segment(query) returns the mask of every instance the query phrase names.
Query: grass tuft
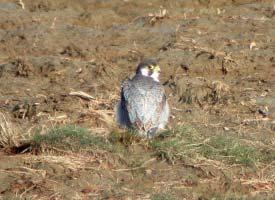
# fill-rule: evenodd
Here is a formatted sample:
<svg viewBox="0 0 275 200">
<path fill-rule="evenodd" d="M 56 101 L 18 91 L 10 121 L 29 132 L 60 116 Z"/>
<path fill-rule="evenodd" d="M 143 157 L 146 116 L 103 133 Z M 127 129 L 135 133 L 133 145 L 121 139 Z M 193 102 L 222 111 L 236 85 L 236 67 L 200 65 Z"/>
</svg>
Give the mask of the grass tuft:
<svg viewBox="0 0 275 200">
<path fill-rule="evenodd" d="M 59 150 L 76 152 L 83 151 L 88 151 L 97 149 L 106 150 L 110 150 L 111 146 L 108 141 L 104 138 L 99 136 L 94 135 L 85 128 L 69 125 L 61 127 L 56 127 L 52 129 L 47 133 L 43 135 L 39 134 L 35 134 L 32 143 L 34 147 L 42 150 L 49 149 L 59 149 Z"/>
<path fill-rule="evenodd" d="M 0 148 L 9 148 L 16 147 L 20 144 L 20 140 L 24 139 L 23 138 L 23 136 L 19 134 L 19 133 L 16 128 L 7 118 L 4 114 L 0 112 Z"/>
<path fill-rule="evenodd" d="M 237 139 L 225 136 L 216 136 L 212 138 L 206 144 L 202 146 L 199 152 L 204 156 L 211 159 L 221 160 L 225 160 L 230 163 L 234 163 L 247 165 L 251 165 L 260 160 L 257 154 L 257 150 L 253 147 L 247 146 L 243 144 L 239 143 L 241 142 Z"/>
<path fill-rule="evenodd" d="M 179 160 L 183 161 L 187 161 L 199 159 L 203 158 L 222 161 L 227 163 L 234 164 L 253 165 L 259 162 L 263 162 L 267 163 L 272 161 L 275 157 L 274 154 L 275 152 L 270 150 L 266 151 L 260 149 L 243 143 L 240 139 L 225 135 L 214 136 L 210 138 L 205 137 L 202 133 L 198 133 L 195 129 L 188 127 L 180 127 L 172 131 L 165 132 L 158 137 L 152 140 L 150 143 L 151 148 L 155 151 L 155 155 L 163 159 L 165 159 L 172 164 Z"/>
<path fill-rule="evenodd" d="M 153 139 L 150 143 L 150 145 L 155 152 L 155 155 L 163 159 L 166 159 L 169 163 L 173 163 L 172 164 L 178 160 L 185 160 L 191 157 L 192 152 L 192 148 L 196 148 L 195 142 L 202 140 L 197 132 L 193 129 L 189 127 L 180 127 L 180 128 L 170 131 L 166 131 L 160 134 L 158 137 Z M 194 145 L 189 145 L 192 144 Z"/>
</svg>

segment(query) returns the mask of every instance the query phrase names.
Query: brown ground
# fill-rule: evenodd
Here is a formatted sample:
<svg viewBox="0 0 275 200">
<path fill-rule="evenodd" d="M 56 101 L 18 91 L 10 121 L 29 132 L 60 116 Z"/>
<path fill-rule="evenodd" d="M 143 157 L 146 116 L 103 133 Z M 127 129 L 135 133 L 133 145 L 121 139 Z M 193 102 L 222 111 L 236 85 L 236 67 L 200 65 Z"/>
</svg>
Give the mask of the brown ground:
<svg viewBox="0 0 275 200">
<path fill-rule="evenodd" d="M 106 136 L 113 130 L 114 107 L 118 100 L 121 81 L 133 73 L 139 61 L 144 57 L 151 57 L 158 60 L 163 72 L 161 81 L 165 86 L 171 107 L 170 129 L 183 125 L 192 127 L 209 138 L 214 135 L 229 135 L 243 140 L 252 145 L 265 146 L 274 154 L 275 142 L 275 2 L 271 0 L 216 0 L 176 1 L 154 0 L 150 1 L 116 0 L 58 0 L 23 0 L 24 10 L 17 1 L 0 0 L 0 111 L 10 118 L 13 124 L 26 137 L 35 133 L 38 129 L 44 131 L 56 125 L 67 124 L 76 124 L 87 127 L 93 132 Z M 230 166 L 218 161 L 200 161 L 192 164 L 178 162 L 174 164 L 156 159 L 145 150 L 133 144 L 130 148 L 128 158 L 133 162 L 137 160 L 143 162 L 142 168 L 135 169 L 104 152 L 92 155 L 70 154 L 63 155 L 42 153 L 37 155 L 29 153 L 12 155 L 0 152 L 0 199 L 147 199 L 273 199 L 275 188 L 275 170 L 274 161 L 252 167 L 237 165 Z M 87 100 L 68 94 L 73 91 L 83 91 L 93 96 L 95 100 Z"/>
</svg>

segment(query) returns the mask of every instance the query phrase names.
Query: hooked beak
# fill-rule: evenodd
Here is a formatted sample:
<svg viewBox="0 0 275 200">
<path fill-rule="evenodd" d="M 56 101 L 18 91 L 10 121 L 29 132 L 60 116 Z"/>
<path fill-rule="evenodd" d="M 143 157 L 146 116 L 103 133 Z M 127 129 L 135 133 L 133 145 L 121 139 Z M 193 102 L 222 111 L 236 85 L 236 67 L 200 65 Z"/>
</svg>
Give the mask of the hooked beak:
<svg viewBox="0 0 275 200">
<path fill-rule="evenodd" d="M 160 73 L 159 72 L 161 71 L 159 66 L 158 65 L 154 67 L 154 72 Z"/>
</svg>

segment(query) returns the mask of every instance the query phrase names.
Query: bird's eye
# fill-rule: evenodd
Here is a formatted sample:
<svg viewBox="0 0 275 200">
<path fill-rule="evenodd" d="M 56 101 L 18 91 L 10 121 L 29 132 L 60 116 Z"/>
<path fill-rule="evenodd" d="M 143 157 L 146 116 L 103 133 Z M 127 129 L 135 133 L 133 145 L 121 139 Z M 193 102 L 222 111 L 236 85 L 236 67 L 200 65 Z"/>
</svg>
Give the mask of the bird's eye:
<svg viewBox="0 0 275 200">
<path fill-rule="evenodd" d="M 153 69 L 154 68 L 152 64 L 151 66 L 150 64 L 149 69 Z"/>
</svg>

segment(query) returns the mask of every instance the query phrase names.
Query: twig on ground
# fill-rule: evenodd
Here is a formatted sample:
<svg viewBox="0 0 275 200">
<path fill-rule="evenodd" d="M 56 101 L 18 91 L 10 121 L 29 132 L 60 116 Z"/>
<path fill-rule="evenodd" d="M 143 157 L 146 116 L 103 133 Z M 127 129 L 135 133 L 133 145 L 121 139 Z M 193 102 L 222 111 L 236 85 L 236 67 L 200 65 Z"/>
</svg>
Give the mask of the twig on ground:
<svg viewBox="0 0 275 200">
<path fill-rule="evenodd" d="M 81 91 L 76 91 L 78 92 L 70 92 L 69 95 L 74 96 L 76 96 L 86 100 L 94 100 L 96 99 L 92 96 L 86 93 Z"/>
<path fill-rule="evenodd" d="M 53 29 L 54 29 L 55 25 L 55 24 L 57 17 L 54 17 L 52 24 L 50 28 Z"/>
<path fill-rule="evenodd" d="M 145 167 L 147 164 L 156 160 L 156 158 L 153 158 L 143 163 L 141 166 L 132 168 L 120 169 L 116 169 L 112 171 L 118 172 L 125 171 L 131 171 L 140 169 Z"/>
<path fill-rule="evenodd" d="M 19 0 L 19 2 L 18 2 L 20 6 L 21 6 L 23 10 L 25 9 L 25 5 L 23 1 L 24 0 Z"/>
</svg>

